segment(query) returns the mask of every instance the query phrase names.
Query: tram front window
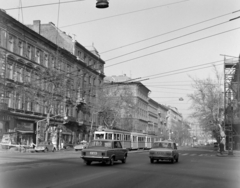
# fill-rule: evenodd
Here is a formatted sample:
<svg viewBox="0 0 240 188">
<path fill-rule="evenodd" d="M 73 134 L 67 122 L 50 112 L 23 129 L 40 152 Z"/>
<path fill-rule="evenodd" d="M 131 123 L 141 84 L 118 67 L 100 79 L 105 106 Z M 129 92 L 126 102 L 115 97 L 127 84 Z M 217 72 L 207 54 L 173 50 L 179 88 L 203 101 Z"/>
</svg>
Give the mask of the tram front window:
<svg viewBox="0 0 240 188">
<path fill-rule="evenodd" d="M 104 134 L 96 134 L 95 137 L 97 139 L 104 139 Z"/>
</svg>

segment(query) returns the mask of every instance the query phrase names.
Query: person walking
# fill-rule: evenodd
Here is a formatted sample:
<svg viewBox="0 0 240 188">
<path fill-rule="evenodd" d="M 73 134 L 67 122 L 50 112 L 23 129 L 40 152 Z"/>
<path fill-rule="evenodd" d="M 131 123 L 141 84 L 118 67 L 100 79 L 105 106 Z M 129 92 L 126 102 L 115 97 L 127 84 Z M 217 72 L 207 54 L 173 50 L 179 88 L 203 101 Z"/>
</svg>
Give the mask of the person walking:
<svg viewBox="0 0 240 188">
<path fill-rule="evenodd" d="M 224 147 L 224 145 L 221 140 L 219 147 L 220 147 L 220 154 L 223 155 Z"/>
</svg>

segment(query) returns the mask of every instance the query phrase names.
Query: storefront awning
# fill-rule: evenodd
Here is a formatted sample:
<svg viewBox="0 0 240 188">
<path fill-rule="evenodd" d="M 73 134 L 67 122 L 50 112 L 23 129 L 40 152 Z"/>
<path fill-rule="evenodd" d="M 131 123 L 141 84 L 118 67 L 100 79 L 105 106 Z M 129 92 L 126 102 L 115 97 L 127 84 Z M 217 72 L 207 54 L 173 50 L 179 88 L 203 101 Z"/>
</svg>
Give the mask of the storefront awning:
<svg viewBox="0 0 240 188">
<path fill-rule="evenodd" d="M 19 132 L 23 134 L 32 133 L 34 133 L 34 131 L 30 131 L 22 130 L 17 130 L 17 132 Z"/>
</svg>

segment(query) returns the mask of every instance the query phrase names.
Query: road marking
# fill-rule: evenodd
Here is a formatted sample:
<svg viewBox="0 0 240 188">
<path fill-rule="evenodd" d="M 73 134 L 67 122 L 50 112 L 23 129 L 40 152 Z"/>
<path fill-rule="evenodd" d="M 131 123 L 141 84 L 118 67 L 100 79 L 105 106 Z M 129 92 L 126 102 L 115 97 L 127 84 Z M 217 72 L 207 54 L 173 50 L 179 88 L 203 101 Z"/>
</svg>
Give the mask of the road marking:
<svg viewBox="0 0 240 188">
<path fill-rule="evenodd" d="M 107 176 L 114 173 L 116 173 L 119 171 L 115 171 L 111 170 L 113 171 L 108 171 L 99 173 L 86 176 L 80 177 L 66 181 L 60 182 L 57 183 L 52 185 L 46 186 L 44 187 L 51 188 L 64 188 L 76 185 L 82 183 L 105 176 Z M 39 186 L 42 187 L 42 186 L 43 185 Z"/>
<path fill-rule="evenodd" d="M 186 154 L 181 154 L 184 155 L 188 155 L 188 153 L 184 153 Z"/>
</svg>

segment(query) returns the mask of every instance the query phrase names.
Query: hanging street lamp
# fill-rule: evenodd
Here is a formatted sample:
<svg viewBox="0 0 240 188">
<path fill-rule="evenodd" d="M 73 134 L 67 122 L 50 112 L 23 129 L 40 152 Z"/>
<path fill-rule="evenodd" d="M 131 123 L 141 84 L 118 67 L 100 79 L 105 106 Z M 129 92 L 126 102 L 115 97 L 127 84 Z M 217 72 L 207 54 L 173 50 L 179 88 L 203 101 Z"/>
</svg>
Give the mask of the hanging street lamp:
<svg viewBox="0 0 240 188">
<path fill-rule="evenodd" d="M 109 3 L 108 0 L 97 0 L 96 7 L 97 8 L 102 8 L 100 9 L 104 8 L 108 8 L 109 7 Z"/>
</svg>

